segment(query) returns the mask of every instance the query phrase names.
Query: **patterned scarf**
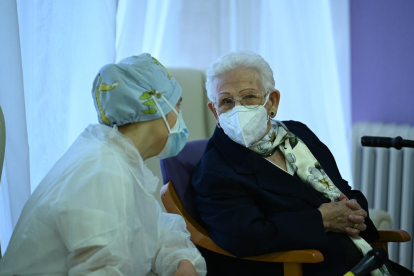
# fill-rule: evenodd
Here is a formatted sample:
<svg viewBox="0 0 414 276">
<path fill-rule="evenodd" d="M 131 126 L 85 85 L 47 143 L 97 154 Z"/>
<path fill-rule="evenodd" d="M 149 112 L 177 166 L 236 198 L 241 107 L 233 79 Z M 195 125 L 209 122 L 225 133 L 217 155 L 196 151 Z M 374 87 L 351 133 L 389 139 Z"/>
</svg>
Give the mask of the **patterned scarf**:
<svg viewBox="0 0 414 276">
<path fill-rule="evenodd" d="M 271 124 L 271 128 L 267 134 L 260 140 L 249 147 L 249 149 L 253 151 L 262 155 L 275 149 L 278 145 L 279 144 L 275 142 L 280 140 L 284 137 L 279 135 L 279 131 L 278 131 L 280 122 L 274 121 L 272 119 L 270 120 Z"/>
<path fill-rule="evenodd" d="M 323 169 L 321 165 L 316 159 L 303 141 L 302 141 L 295 135 L 287 130 L 287 129 L 281 122 L 271 120 L 271 130 L 262 139 L 251 146 L 250 149 L 262 155 L 269 152 L 273 152 L 278 147 L 284 155 L 287 161 L 292 167 L 294 171 L 302 181 L 310 185 L 315 190 L 323 195 L 332 201 L 338 200 L 341 192 L 330 179 Z M 350 237 L 356 246 L 364 255 L 373 248 L 362 238 L 355 239 Z M 390 275 L 384 264 L 382 267 L 371 272 L 372 276 Z"/>
</svg>

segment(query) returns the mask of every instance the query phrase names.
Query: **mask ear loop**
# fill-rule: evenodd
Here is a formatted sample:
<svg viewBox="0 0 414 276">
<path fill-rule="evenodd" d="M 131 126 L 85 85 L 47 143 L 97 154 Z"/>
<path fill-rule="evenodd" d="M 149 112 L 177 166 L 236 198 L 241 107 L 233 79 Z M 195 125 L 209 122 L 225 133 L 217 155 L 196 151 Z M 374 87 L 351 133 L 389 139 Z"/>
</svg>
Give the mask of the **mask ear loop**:
<svg viewBox="0 0 414 276">
<path fill-rule="evenodd" d="M 150 94 L 156 105 L 162 115 L 162 117 L 169 131 L 169 133 L 171 133 L 171 129 L 165 115 L 160 106 L 157 100 L 157 98 L 162 98 L 172 110 L 173 111 L 174 111 L 177 116 L 177 120 L 179 115 L 178 113 L 175 109 L 160 92 L 156 92 L 156 91 L 157 90 L 153 89 Z M 155 94 L 156 96 L 156 97 L 154 96 Z"/>
<path fill-rule="evenodd" d="M 157 97 L 154 97 L 155 92 L 154 88 L 151 92 L 151 96 L 155 103 L 162 116 L 163 119 L 169 131 L 169 133 L 171 133 L 171 129 L 166 119 L 166 117 L 159 104 L 156 98 Z M 162 95 L 160 92 L 159 95 L 160 93 L 162 97 Z"/>
<path fill-rule="evenodd" d="M 264 107 L 266 105 L 270 95 L 270 94 L 268 91 L 265 103 L 262 105 Z M 271 120 L 270 119 L 270 115 L 268 113 L 267 116 L 268 114 L 267 118 L 268 116 L 267 121 Z"/>
<path fill-rule="evenodd" d="M 174 106 L 172 106 L 166 98 L 161 94 L 160 96 L 167 104 L 178 117 L 179 114 L 176 110 Z"/>
<path fill-rule="evenodd" d="M 218 111 L 217 108 L 216 108 L 214 103 L 212 103 L 213 107 L 215 110 L 218 117 L 219 117 Z M 218 119 L 216 119 L 216 125 L 219 127 L 217 128 L 221 128 L 220 124 Z"/>
<path fill-rule="evenodd" d="M 266 100 L 264 104 L 262 106 L 266 105 L 267 102 L 269 98 L 270 94 L 268 91 L 267 95 Z"/>
</svg>

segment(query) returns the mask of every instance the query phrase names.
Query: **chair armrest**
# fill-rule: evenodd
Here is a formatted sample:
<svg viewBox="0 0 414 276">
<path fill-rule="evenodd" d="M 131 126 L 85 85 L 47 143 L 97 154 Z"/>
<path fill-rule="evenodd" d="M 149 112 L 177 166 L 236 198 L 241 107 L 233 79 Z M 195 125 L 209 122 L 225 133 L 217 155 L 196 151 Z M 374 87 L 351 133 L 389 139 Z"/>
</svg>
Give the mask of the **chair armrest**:
<svg viewBox="0 0 414 276">
<path fill-rule="evenodd" d="M 269 262 L 292 263 L 314 263 L 323 262 L 324 258 L 321 252 L 317 250 L 309 249 L 305 249 L 303 250 L 296 250 L 277 252 L 250 257 L 246 257 L 241 259 L 256 261 Z M 190 231 L 192 234 L 191 239 L 196 245 L 217 253 L 228 256 L 237 258 L 235 256 L 229 253 L 218 246 L 212 241 L 210 237 L 205 236 L 200 233 Z"/>
<path fill-rule="evenodd" d="M 378 241 L 376 242 L 406 242 L 411 241 L 411 237 L 410 237 L 409 233 L 403 230 L 396 230 L 391 229 L 387 230 L 378 230 L 380 237 Z"/>
<path fill-rule="evenodd" d="M 257 261 L 271 262 L 292 263 L 316 263 L 323 262 L 324 258 L 321 252 L 317 250 L 309 249 L 305 249 L 303 250 L 295 250 L 271 253 L 253 257 L 247 257 L 242 259 Z"/>
</svg>

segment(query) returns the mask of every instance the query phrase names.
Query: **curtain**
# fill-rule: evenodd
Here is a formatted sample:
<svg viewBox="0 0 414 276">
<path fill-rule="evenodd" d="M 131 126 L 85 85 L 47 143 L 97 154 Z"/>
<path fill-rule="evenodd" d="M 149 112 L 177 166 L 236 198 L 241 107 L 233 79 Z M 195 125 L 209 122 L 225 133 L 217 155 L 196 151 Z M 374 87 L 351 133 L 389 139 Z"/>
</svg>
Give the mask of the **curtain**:
<svg viewBox="0 0 414 276">
<path fill-rule="evenodd" d="M 281 120 L 297 120 L 307 124 L 332 151 L 345 179 L 350 180 L 350 153 L 348 141 L 350 120 L 349 93 L 349 67 L 348 0 L 209 0 L 95 0 L 91 1 L 17 0 L 4 0 L 1 5 L 1 26 L 8 38 L 3 35 L 1 66 L 2 88 L 0 94 L 0 103 L 4 110 L 7 130 L 7 146 L 3 176 L 1 180 L 0 229 L 3 252 L 6 247 L 24 203 L 45 175 L 89 123 L 98 123 L 91 95 L 92 82 L 100 67 L 108 63 L 116 62 L 127 56 L 148 52 L 155 56 L 167 67 L 187 67 L 204 69 L 218 56 L 227 52 L 244 50 L 253 51 L 263 56 L 273 69 L 277 87 L 281 92 L 280 108 L 277 118 Z"/>
<path fill-rule="evenodd" d="M 0 207 L 0 228 L 2 252 L 6 248 L 13 229 L 16 224 L 22 208 L 30 194 L 29 159 L 29 151 L 27 131 L 26 114 L 24 96 L 22 67 L 17 12 L 17 7 L 15 1 L 10 0 L 0 1 L 0 43 L 1 47 L 0 64 L 0 81 L 2 85 L 0 89 L 0 103 L 2 107 L 5 119 L 6 131 L 6 140 L 5 157 L 1 182 Z"/>
</svg>

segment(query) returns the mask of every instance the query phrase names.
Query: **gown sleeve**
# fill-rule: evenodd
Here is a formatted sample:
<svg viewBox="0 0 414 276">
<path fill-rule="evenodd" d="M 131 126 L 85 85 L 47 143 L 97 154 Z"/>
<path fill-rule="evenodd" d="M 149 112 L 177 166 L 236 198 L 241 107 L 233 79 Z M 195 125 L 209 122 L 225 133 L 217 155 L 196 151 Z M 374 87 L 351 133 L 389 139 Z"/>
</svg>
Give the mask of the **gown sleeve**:
<svg viewBox="0 0 414 276">
<path fill-rule="evenodd" d="M 206 275 L 206 265 L 204 259 L 190 240 L 190 233 L 187 231 L 184 219 L 178 215 L 161 212 L 161 225 L 160 229 L 161 237 L 160 236 L 161 246 L 152 264 L 152 270 L 160 275 L 173 275 L 177 268 L 179 261 L 186 259 L 190 261 L 194 266 L 199 276 L 203 276 Z"/>
</svg>

